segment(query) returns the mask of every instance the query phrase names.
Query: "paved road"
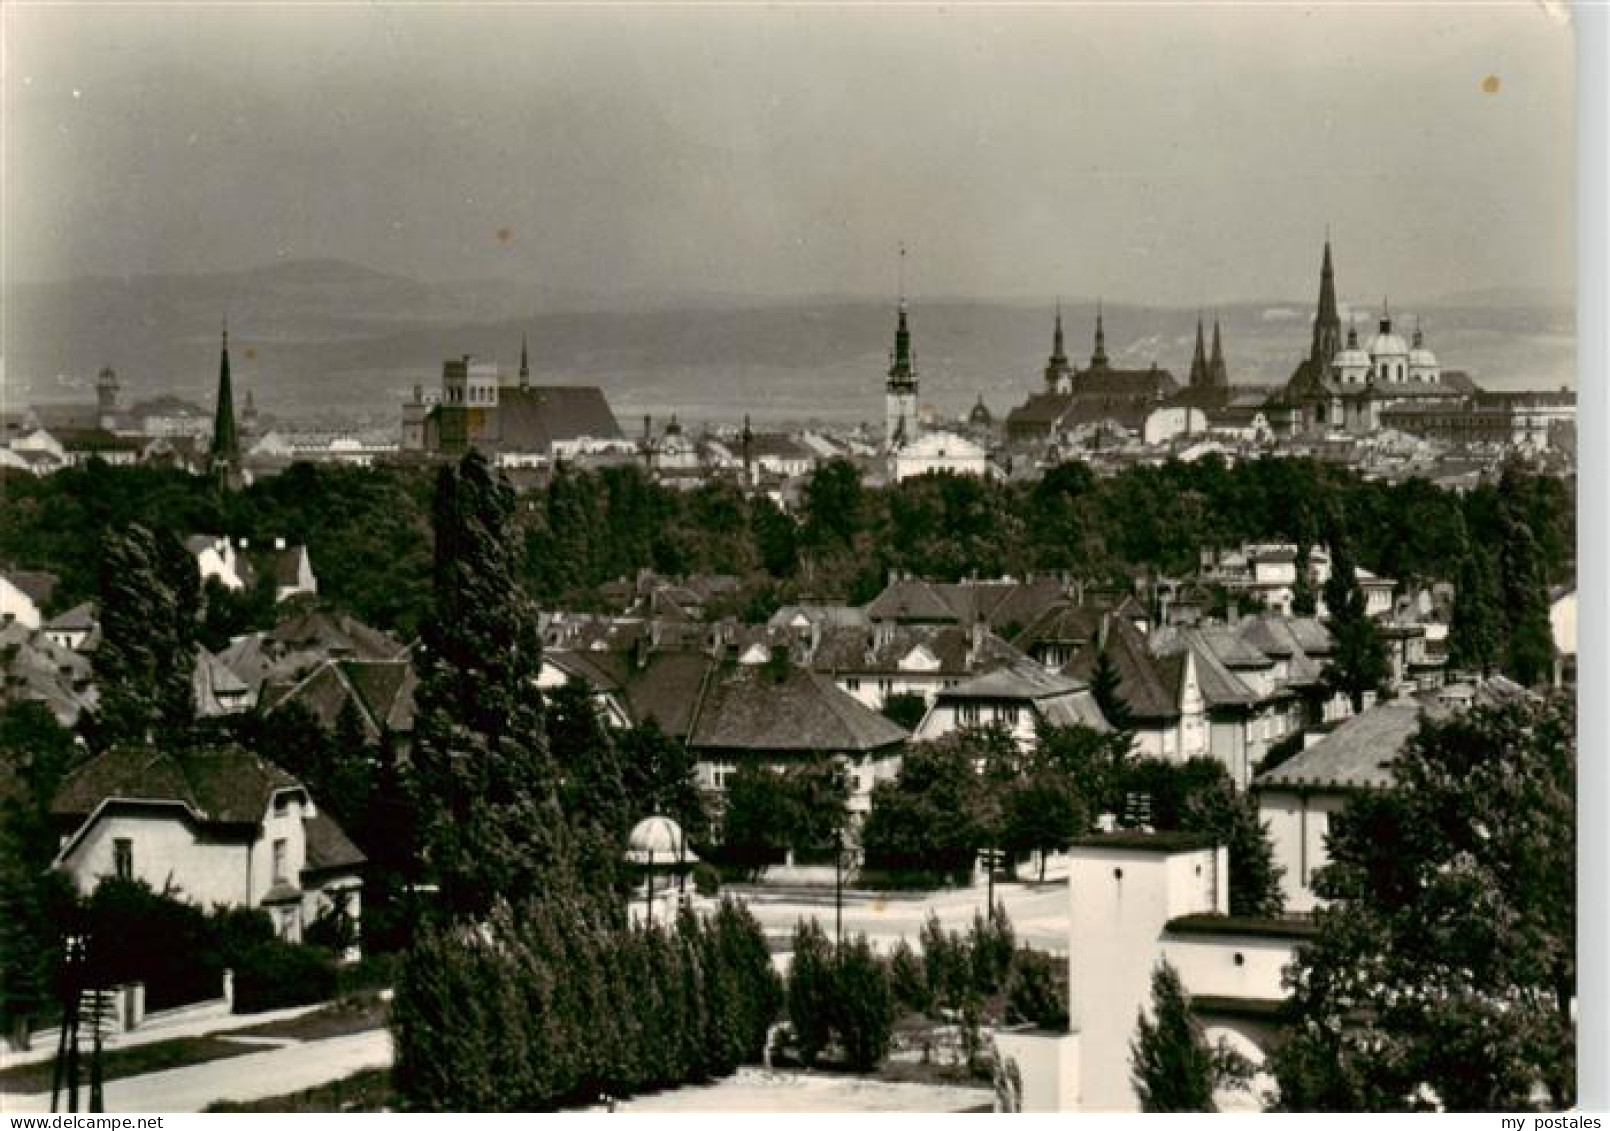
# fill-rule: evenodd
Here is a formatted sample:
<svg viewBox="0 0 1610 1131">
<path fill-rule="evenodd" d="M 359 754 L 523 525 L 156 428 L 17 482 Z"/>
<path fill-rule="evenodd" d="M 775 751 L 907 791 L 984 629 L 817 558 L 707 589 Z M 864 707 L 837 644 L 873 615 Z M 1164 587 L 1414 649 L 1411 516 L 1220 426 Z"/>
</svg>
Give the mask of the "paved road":
<svg viewBox="0 0 1610 1131">
<path fill-rule="evenodd" d="M 218 1100 L 249 1101 L 298 1091 L 346 1077 L 362 1070 L 389 1066 L 393 1060 L 389 1030 L 380 1029 L 341 1037 L 299 1043 L 267 1051 L 177 1069 L 111 1081 L 105 1085 L 107 1111 L 115 1113 L 167 1112 L 198 1112 Z M 8 1114 L 49 1112 L 49 1093 L 30 1096 L 0 1095 L 0 1107 Z"/>
</svg>

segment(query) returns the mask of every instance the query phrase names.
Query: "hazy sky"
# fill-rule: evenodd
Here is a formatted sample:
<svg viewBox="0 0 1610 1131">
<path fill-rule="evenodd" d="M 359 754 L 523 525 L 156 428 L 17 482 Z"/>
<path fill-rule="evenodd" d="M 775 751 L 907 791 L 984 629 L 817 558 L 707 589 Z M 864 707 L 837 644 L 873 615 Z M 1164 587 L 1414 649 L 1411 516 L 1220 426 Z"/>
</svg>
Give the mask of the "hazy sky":
<svg viewBox="0 0 1610 1131">
<path fill-rule="evenodd" d="M 895 287 L 895 246 L 907 242 L 914 295 L 1094 296 L 1182 305 L 1312 294 L 1319 243 L 1331 224 L 1347 293 L 1423 296 L 1497 286 L 1571 287 L 1574 276 L 1573 44 L 1571 30 L 1537 6 L 1151 7 L 387 7 L 32 7 L 6 3 L 4 17 L 4 266 L 9 280 L 232 269 L 303 257 L 336 257 L 420 278 L 519 276 L 569 290 L 884 294 Z"/>
</svg>

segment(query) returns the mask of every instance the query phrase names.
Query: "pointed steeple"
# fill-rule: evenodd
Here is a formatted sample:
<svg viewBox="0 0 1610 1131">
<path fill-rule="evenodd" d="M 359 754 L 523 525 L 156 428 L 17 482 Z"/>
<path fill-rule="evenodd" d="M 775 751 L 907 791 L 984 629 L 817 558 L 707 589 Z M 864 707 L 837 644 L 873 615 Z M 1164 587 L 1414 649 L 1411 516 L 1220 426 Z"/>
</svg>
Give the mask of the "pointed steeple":
<svg viewBox="0 0 1610 1131">
<path fill-rule="evenodd" d="M 519 370 L 519 388 L 524 389 L 529 388 L 529 380 L 530 374 L 528 356 L 527 337 L 523 331 Z"/>
<path fill-rule="evenodd" d="M 1108 358 L 1105 347 L 1105 342 L 1102 301 L 1098 298 L 1093 350 L 1090 361 L 1091 368 L 1105 368 L 1108 364 Z"/>
<path fill-rule="evenodd" d="M 1209 381 L 1212 386 L 1226 389 L 1229 385 L 1226 362 L 1223 352 L 1219 319 L 1215 317 L 1209 366 Z"/>
<path fill-rule="evenodd" d="M 232 485 L 238 483 L 240 470 L 239 442 L 234 413 L 230 366 L 227 323 L 226 319 L 222 332 L 220 364 L 213 431 L 209 455 L 210 470 Z"/>
<path fill-rule="evenodd" d="M 1065 380 L 1071 381 L 1073 371 L 1066 354 L 1060 297 L 1056 305 L 1052 351 L 1044 372 L 1044 378 L 1049 392 L 1056 392 Z"/>
<path fill-rule="evenodd" d="M 917 378 L 915 369 L 908 318 L 907 305 L 903 297 L 899 304 L 894 348 L 891 355 L 891 364 L 888 374 L 890 386 L 914 384 Z"/>
<path fill-rule="evenodd" d="M 744 485 L 749 487 L 753 482 L 753 445 L 754 435 L 751 428 L 750 416 L 745 413 L 741 435 L 741 453 Z"/>
<path fill-rule="evenodd" d="M 1323 254 L 1320 289 L 1313 328 L 1313 337 L 1310 356 L 1310 364 L 1313 371 L 1320 373 L 1326 372 L 1341 343 L 1341 329 L 1335 290 L 1334 273 L 1330 240 L 1327 234 Z"/>
<path fill-rule="evenodd" d="M 1423 348 L 1424 344 L 1424 337 L 1419 317 L 1417 315 L 1415 321 L 1415 326 L 1412 337 L 1412 348 L 1417 349 Z"/>
<path fill-rule="evenodd" d="M 1209 377 L 1202 318 L 1199 311 L 1196 327 L 1195 344 L 1188 382 L 1191 388 L 1201 388 L 1208 383 Z"/>
</svg>

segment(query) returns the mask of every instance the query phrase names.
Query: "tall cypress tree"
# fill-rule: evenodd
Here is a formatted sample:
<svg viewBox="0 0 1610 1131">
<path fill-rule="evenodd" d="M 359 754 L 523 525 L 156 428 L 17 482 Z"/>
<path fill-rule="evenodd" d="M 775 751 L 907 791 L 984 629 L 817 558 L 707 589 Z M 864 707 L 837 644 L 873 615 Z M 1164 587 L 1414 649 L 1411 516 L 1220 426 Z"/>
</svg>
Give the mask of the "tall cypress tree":
<svg viewBox="0 0 1610 1131">
<path fill-rule="evenodd" d="M 1505 672 L 1523 685 L 1532 686 L 1545 682 L 1550 678 L 1554 656 L 1554 648 L 1547 593 L 1542 565 L 1534 536 L 1518 513 L 1501 504 L 1499 562 L 1500 607 L 1505 623 L 1502 665 Z"/>
<path fill-rule="evenodd" d="M 141 525 L 132 525 L 121 532 L 108 535 L 103 542 L 98 588 L 102 638 L 92 660 L 101 696 L 95 730 L 100 744 L 185 741 L 194 722 L 193 682 L 200 588 L 195 562 L 172 534 L 157 535 Z"/>
<path fill-rule="evenodd" d="M 1448 638 L 1449 660 L 1454 668 L 1476 672 L 1483 677 L 1490 676 L 1498 666 L 1503 654 L 1503 611 L 1500 607 L 1492 560 L 1489 554 L 1471 545 L 1460 562 Z"/>
<path fill-rule="evenodd" d="M 414 753 L 414 794 L 421 811 L 425 860 L 440 885 L 442 907 L 451 913 L 481 916 L 500 895 L 514 901 L 541 890 L 558 875 L 567 873 L 568 850 L 558 798 L 558 779 L 548 748 L 541 697 L 534 684 L 540 669 L 541 647 L 535 610 L 516 581 L 518 549 L 510 534 L 515 495 L 508 484 L 473 450 L 456 466 L 441 469 L 434 500 L 435 554 L 433 610 L 423 634 Z"/>
<path fill-rule="evenodd" d="M 1366 692 L 1378 691 L 1385 684 L 1389 671 L 1385 650 L 1377 628 L 1365 612 L 1365 599 L 1346 540 L 1337 529 L 1331 539 L 1331 573 L 1324 586 L 1329 628 L 1334 639 L 1332 655 L 1323 675 L 1329 686 L 1348 695 L 1355 712 L 1362 710 Z"/>
<path fill-rule="evenodd" d="M 1131 1046 L 1132 1077 L 1144 1112 L 1215 1112 L 1214 1092 L 1217 1087 L 1242 1084 L 1250 1078 L 1250 1065 L 1221 1042 L 1217 1048 L 1209 1046 L 1174 967 L 1164 958 L 1152 973 L 1151 1018 L 1142 1010 L 1137 1021 L 1137 1035 Z"/>
</svg>

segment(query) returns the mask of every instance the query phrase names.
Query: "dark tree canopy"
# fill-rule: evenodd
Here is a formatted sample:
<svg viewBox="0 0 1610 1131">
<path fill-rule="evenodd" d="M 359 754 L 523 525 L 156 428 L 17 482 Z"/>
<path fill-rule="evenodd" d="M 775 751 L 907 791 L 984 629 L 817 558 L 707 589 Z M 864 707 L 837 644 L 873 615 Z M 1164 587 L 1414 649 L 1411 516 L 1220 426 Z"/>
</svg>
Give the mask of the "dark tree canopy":
<svg viewBox="0 0 1610 1131">
<path fill-rule="evenodd" d="M 1357 796 L 1331 827 L 1331 863 L 1316 879 L 1316 889 L 1331 902 L 1317 913 L 1319 932 L 1291 971 L 1293 1036 L 1271 1058 L 1284 1110 L 1407 1111 L 1433 1105 L 1453 1111 L 1530 1110 L 1568 1107 L 1574 1097 L 1576 960 L 1575 718 L 1571 702 L 1560 700 L 1480 708 L 1440 721 L 1427 719 L 1394 764 L 1395 789 Z"/>
<path fill-rule="evenodd" d="M 534 684 L 542 662 L 535 610 L 516 582 L 518 556 L 510 527 L 514 492 L 477 452 L 440 472 L 435 505 L 436 552 L 433 612 L 424 632 L 414 743 L 415 799 L 427 816 L 423 833 L 426 856 L 441 887 L 442 904 L 453 912 L 484 913 L 496 897 L 524 898 L 541 889 L 568 861 L 569 850 L 558 796 L 559 780 L 547 742 L 541 698 Z"/>
</svg>

